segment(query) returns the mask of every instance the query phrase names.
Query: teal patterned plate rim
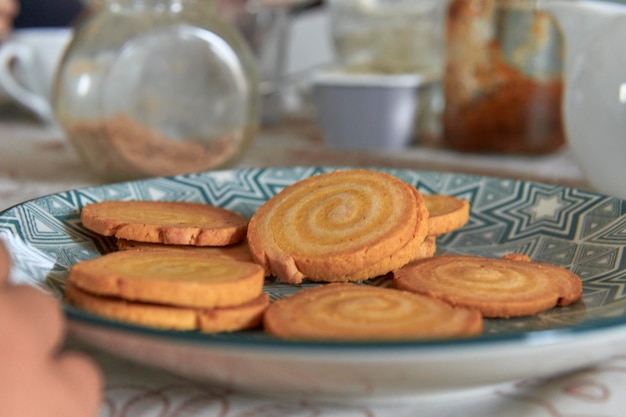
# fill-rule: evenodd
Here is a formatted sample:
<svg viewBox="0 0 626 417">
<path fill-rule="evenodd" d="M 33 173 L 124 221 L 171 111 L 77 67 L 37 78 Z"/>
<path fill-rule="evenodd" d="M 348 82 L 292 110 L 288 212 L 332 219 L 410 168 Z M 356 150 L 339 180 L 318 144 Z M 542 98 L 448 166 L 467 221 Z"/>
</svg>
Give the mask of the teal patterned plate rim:
<svg viewBox="0 0 626 417">
<path fill-rule="evenodd" d="M 423 341 L 389 342 L 300 342 L 281 340 L 265 335 L 259 330 L 220 334 L 160 330 L 108 320 L 63 303 L 63 308 L 70 321 L 137 335 L 218 347 L 231 346 L 276 349 L 314 348 L 323 350 L 384 349 L 457 348 L 498 343 L 560 343 L 582 334 L 592 335 L 614 330 L 623 331 L 626 324 L 626 273 L 624 251 L 626 243 L 626 200 L 583 190 L 529 181 L 453 173 L 396 169 L 369 168 L 390 173 L 415 186 L 424 194 L 444 193 L 469 200 L 471 205 L 470 221 L 461 229 L 437 238 L 437 253 L 456 253 L 498 257 L 511 252 L 525 253 L 534 260 L 560 265 L 573 271 L 584 280 L 582 301 L 567 308 L 556 308 L 532 317 L 502 320 L 486 320 L 484 334 L 476 338 Z M 113 239 L 96 235 L 82 226 L 79 215 L 83 205 L 102 200 L 158 200 L 203 202 L 233 210 L 249 218 L 261 204 L 289 184 L 312 175 L 351 167 L 290 167 L 224 170 L 125 182 L 66 191 L 38 198 L 19 204 L 0 213 L 0 236 L 8 246 L 13 259 L 12 280 L 43 288 L 61 298 L 68 269 L 74 263 L 113 250 Z M 265 289 L 273 300 L 284 297 L 312 284 L 293 286 L 267 278 Z"/>
</svg>

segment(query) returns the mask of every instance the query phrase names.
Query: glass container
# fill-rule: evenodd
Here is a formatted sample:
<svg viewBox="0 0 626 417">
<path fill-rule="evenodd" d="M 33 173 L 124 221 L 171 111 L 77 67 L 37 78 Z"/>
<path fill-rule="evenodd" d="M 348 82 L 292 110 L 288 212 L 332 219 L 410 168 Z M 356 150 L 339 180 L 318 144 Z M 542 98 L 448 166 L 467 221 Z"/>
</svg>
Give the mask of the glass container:
<svg viewBox="0 0 626 417">
<path fill-rule="evenodd" d="M 549 15 L 536 9 L 536 0 L 454 0 L 449 4 L 447 30 L 447 58 L 444 80 L 445 107 L 443 121 L 443 141 L 449 147 L 460 151 L 475 152 L 529 154 L 546 154 L 561 148 L 565 142 L 561 111 L 561 102 L 563 90 L 562 73 L 563 40 L 556 24 Z"/>
<path fill-rule="evenodd" d="M 123 180 L 154 176 L 171 175 L 227 167 L 235 163 L 258 130 L 258 83 L 255 59 L 246 42 L 232 24 L 217 17 L 215 0 L 88 0 L 85 13 L 75 26 L 75 34 L 59 67 L 53 92 L 55 115 L 74 147 L 92 169 L 108 180 Z"/>
</svg>

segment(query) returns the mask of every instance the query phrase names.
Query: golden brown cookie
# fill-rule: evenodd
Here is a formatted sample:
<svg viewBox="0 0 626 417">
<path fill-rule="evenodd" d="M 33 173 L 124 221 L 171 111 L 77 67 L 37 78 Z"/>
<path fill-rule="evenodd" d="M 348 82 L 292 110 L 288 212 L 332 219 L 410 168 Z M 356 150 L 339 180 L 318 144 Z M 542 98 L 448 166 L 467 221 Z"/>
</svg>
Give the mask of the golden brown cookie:
<svg viewBox="0 0 626 417">
<path fill-rule="evenodd" d="M 393 176 L 381 172 L 358 169 L 316 175 L 290 185 L 262 205 L 253 216 L 248 226 L 248 241 L 253 259 L 284 282 L 298 284 L 305 278 L 317 281 L 335 281 L 358 273 L 388 258 L 411 242 L 419 246 L 427 234 L 427 211 L 415 188 Z M 382 274 L 398 267 L 406 260 L 398 256 L 395 262 L 389 261 Z M 364 279 L 359 276 L 353 279 Z"/>
<path fill-rule="evenodd" d="M 579 300 L 582 294 L 582 282 L 579 277 L 562 267 L 541 263 L 510 259 L 495 259 L 465 255 L 442 255 L 413 262 L 394 272 L 394 284 L 396 288 L 421 294 L 445 301 L 453 305 L 480 310 L 484 317 L 493 318 L 504 318 L 531 315 L 541 312 L 556 306 L 566 306 Z"/>
<path fill-rule="evenodd" d="M 428 195 L 424 194 L 423 197 L 430 215 L 428 219 L 429 230 L 428 234 L 432 236 L 447 233 L 462 227 L 467 223 L 469 219 L 470 205 L 468 201 L 450 195 L 438 194 L 434 194 Z"/>
<path fill-rule="evenodd" d="M 119 297 L 131 301 L 138 301 L 188 307 L 205 308 L 227 307 L 242 304 L 255 298 L 261 294 L 264 281 L 264 272 L 258 264 L 206 256 L 177 250 L 173 251 L 131 251 L 115 252 L 96 258 L 80 262 L 70 267 L 69 280 L 85 291 L 98 295 Z"/>
<path fill-rule="evenodd" d="M 175 250 L 197 252 L 201 253 L 205 256 L 212 256 L 246 262 L 253 262 L 246 239 L 238 243 L 226 246 L 204 246 L 182 245 L 172 245 L 156 243 L 140 242 L 124 239 L 117 239 L 116 243 L 118 250 L 123 251 L 130 250 L 157 251 L 166 250 L 164 251 Z"/>
<path fill-rule="evenodd" d="M 222 246 L 236 243 L 245 238 L 248 220 L 233 211 L 201 203 L 153 201 L 105 201 L 86 205 L 81 212 L 81 221 L 86 228 L 102 235 L 143 242 L 205 246 Z"/>
<path fill-rule="evenodd" d="M 475 310 L 456 308 L 438 300 L 412 293 L 393 289 L 347 283 L 321 285 L 303 290 L 290 297 L 272 303 L 265 313 L 263 322 L 264 330 L 268 333 L 281 338 L 299 340 L 397 340 L 426 339 L 471 336 L 482 332 L 482 318 L 479 312 Z"/>
<path fill-rule="evenodd" d="M 262 294 L 242 305 L 210 309 L 190 308 L 128 301 L 121 298 L 95 295 L 83 290 L 68 280 L 65 291 L 65 297 L 67 302 L 77 307 L 98 315 L 108 318 L 129 323 L 163 329 L 180 330 L 199 330 L 205 332 L 213 332 L 233 331 L 258 327 L 261 323 L 263 314 L 269 303 L 269 298 L 266 294 Z"/>
</svg>

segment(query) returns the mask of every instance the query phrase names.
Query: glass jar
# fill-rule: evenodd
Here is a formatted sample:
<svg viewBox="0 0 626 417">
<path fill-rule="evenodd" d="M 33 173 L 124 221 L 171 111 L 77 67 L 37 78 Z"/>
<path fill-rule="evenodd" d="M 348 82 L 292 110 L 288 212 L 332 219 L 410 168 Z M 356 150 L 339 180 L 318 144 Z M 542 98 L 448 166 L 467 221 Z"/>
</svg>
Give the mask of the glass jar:
<svg viewBox="0 0 626 417">
<path fill-rule="evenodd" d="M 92 169 L 108 180 L 124 180 L 152 176 L 171 175 L 227 167 L 235 163 L 258 130 L 258 84 L 255 60 L 247 44 L 232 25 L 217 18 L 215 0 L 88 0 L 87 10 L 76 26 L 73 38 L 59 67 L 53 93 L 53 104 L 56 117 L 74 147 Z"/>
<path fill-rule="evenodd" d="M 461 151 L 530 154 L 545 154 L 561 148 L 565 142 L 561 113 L 563 40 L 556 24 L 549 15 L 536 9 L 536 0 L 452 0 L 449 6 L 447 36 L 447 60 L 444 78 L 445 104 L 443 122 L 443 140 L 448 147 Z"/>
</svg>

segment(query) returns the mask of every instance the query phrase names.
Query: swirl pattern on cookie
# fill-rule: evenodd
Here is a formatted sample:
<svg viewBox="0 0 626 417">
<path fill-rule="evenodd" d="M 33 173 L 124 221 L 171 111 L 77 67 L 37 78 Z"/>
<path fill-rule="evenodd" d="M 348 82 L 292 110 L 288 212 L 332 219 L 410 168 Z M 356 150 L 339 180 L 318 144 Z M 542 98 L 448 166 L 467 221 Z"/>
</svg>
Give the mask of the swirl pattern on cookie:
<svg viewBox="0 0 626 417">
<path fill-rule="evenodd" d="M 184 202 L 150 201 L 104 201 L 86 205 L 81 212 L 81 221 L 86 228 L 102 235 L 143 242 L 205 246 L 219 246 L 228 245 L 239 242 L 245 237 L 248 221 L 242 216 L 232 211 L 202 203 Z"/>
<path fill-rule="evenodd" d="M 248 240 L 252 257 L 273 274 L 285 282 L 298 283 L 305 277 L 320 281 L 332 281 L 364 269 L 391 255 L 411 241 L 424 239 L 427 232 L 427 212 L 415 197 L 415 188 L 388 174 L 366 170 L 347 170 L 318 175 L 302 180 L 287 187 L 262 205 L 253 216 L 248 227 Z"/>
<path fill-rule="evenodd" d="M 557 306 L 566 306 L 579 300 L 582 294 L 582 282 L 579 277 L 562 267 L 541 263 L 512 259 L 495 259 L 466 255 L 442 255 L 413 262 L 394 272 L 394 284 L 396 288 L 421 294 L 445 301 L 453 305 L 477 309 L 487 318 L 505 318 L 532 315 Z"/>
<path fill-rule="evenodd" d="M 138 301 L 190 307 L 204 308 L 227 307 L 241 304 L 249 301 L 261 294 L 264 281 L 264 273 L 259 265 L 249 262 L 243 262 L 180 251 L 130 251 L 110 253 L 97 258 L 80 262 L 70 267 L 69 280 L 82 289 L 94 294 L 118 297 L 131 301 Z"/>
<path fill-rule="evenodd" d="M 324 284 L 323 285 L 303 290 L 290 297 L 272 303 L 265 313 L 263 324 L 265 332 L 281 338 L 297 340 L 399 340 L 442 338 L 468 336 L 479 334 L 482 330 L 482 317 L 478 311 L 453 307 L 441 301 L 411 293 L 393 289 L 348 283 Z"/>
</svg>

